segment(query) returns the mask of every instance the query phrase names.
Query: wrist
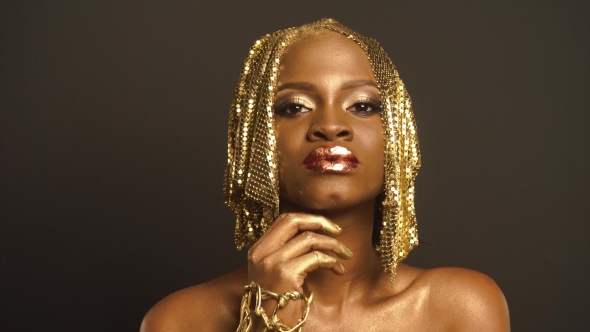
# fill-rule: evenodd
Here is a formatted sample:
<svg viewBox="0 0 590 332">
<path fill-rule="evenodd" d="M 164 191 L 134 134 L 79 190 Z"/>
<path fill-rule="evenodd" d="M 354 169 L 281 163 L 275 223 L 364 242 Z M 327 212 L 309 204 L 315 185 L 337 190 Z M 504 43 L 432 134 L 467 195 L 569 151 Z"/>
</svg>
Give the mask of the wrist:
<svg viewBox="0 0 590 332">
<path fill-rule="evenodd" d="M 256 329 L 286 331 L 299 331 L 307 319 L 309 312 L 313 294 L 310 294 L 309 298 L 296 291 L 284 293 L 285 294 L 274 293 L 263 289 L 257 284 L 253 282 L 245 287 L 246 294 L 242 297 L 240 324 L 237 331 L 252 331 L 252 326 Z"/>
</svg>

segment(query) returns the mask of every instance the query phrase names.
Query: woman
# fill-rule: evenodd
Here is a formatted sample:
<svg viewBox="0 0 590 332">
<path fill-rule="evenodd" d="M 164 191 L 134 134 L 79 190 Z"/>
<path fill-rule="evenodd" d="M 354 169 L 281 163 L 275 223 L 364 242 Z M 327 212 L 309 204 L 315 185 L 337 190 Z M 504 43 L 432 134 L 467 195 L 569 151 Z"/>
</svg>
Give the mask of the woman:
<svg viewBox="0 0 590 332">
<path fill-rule="evenodd" d="M 328 18 L 303 26 L 280 31 L 256 41 L 245 63 L 231 107 L 225 193 L 228 204 L 237 215 L 236 240 L 238 248 L 250 247 L 247 266 L 207 283 L 179 291 L 160 301 L 145 317 L 141 331 L 260 331 L 264 329 L 323 331 L 509 331 L 508 309 L 501 291 L 489 277 L 473 271 L 457 268 L 419 269 L 400 263 L 418 242 L 413 202 L 414 194 L 413 182 L 419 167 L 419 152 L 410 100 L 394 66 L 378 44 Z"/>
</svg>

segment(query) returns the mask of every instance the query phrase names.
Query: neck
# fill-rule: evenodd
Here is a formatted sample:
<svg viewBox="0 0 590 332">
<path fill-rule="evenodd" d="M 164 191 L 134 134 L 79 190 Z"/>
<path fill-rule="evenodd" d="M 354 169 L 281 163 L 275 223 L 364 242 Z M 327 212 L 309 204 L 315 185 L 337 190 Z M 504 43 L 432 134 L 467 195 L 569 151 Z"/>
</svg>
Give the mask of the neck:
<svg viewBox="0 0 590 332">
<path fill-rule="evenodd" d="M 321 269 L 316 270 L 308 275 L 303 286 L 306 293 L 314 292 L 314 302 L 330 306 L 343 306 L 345 301 L 354 300 L 359 297 L 369 294 L 378 280 L 384 278 L 388 280 L 381 266 L 379 255 L 375 250 L 372 244 L 372 240 L 374 209 L 374 200 L 351 208 L 334 211 L 306 211 L 302 209 L 282 209 L 282 212 L 303 212 L 323 215 L 341 227 L 343 231 L 336 238 L 353 252 L 353 257 L 348 260 L 339 259 L 347 271 L 346 275 L 341 276 L 334 274 L 331 270 Z"/>
</svg>

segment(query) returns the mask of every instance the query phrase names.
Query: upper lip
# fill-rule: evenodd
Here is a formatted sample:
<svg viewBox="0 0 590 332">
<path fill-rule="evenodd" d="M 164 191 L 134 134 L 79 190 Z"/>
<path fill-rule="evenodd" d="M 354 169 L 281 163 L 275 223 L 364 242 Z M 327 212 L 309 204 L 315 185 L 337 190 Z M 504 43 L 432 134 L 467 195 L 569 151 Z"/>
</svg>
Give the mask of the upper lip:
<svg viewBox="0 0 590 332">
<path fill-rule="evenodd" d="M 347 164 L 351 168 L 356 168 L 360 164 L 358 160 L 354 154 L 346 148 L 341 146 L 322 146 L 315 149 L 309 153 L 303 162 L 304 166 L 308 168 L 313 168 L 317 163 L 322 161 L 333 162 L 342 162 Z"/>
</svg>

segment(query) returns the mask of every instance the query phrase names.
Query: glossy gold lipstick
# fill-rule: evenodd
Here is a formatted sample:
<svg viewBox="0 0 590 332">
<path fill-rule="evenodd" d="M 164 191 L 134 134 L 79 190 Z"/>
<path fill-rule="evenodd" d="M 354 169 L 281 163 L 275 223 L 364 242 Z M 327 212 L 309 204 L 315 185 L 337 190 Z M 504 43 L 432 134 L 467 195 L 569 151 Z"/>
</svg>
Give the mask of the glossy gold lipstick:
<svg viewBox="0 0 590 332">
<path fill-rule="evenodd" d="M 344 147 L 340 146 L 322 146 L 310 152 L 303 162 L 303 165 L 307 168 L 314 171 L 336 173 L 345 173 L 351 171 L 359 166 L 360 164 L 358 160 L 354 155 L 354 154 Z"/>
</svg>

